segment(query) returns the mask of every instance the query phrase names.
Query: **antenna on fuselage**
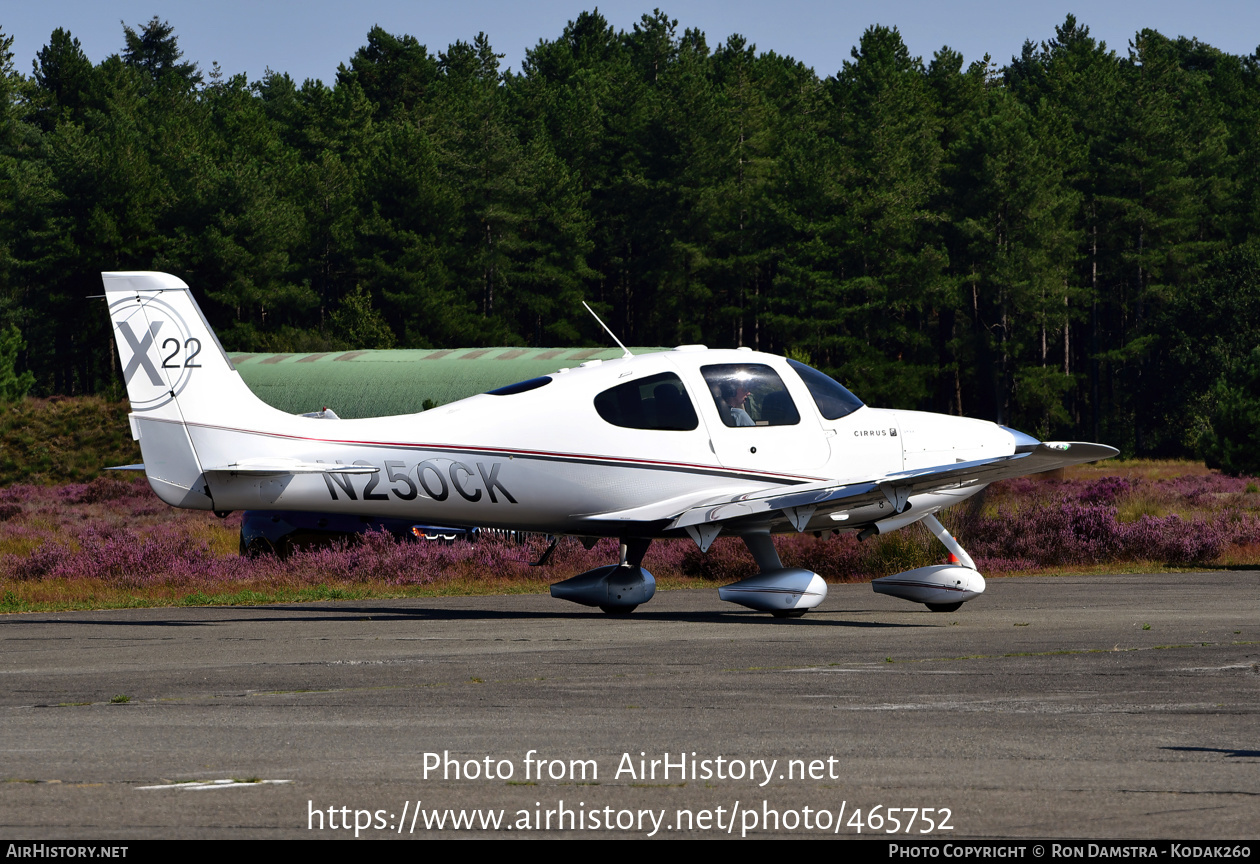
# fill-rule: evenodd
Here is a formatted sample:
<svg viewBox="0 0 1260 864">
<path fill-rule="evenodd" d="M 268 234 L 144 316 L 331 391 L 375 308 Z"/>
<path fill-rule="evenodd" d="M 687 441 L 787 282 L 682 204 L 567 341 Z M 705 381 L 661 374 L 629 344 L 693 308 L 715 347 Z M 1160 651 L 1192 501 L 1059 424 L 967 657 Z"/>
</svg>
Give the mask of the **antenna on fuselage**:
<svg viewBox="0 0 1260 864">
<path fill-rule="evenodd" d="M 601 326 L 624 352 L 623 357 L 628 358 L 633 356 L 626 346 L 620 341 L 610 328 L 606 325 L 586 302 L 582 300 L 582 304 Z"/>
</svg>

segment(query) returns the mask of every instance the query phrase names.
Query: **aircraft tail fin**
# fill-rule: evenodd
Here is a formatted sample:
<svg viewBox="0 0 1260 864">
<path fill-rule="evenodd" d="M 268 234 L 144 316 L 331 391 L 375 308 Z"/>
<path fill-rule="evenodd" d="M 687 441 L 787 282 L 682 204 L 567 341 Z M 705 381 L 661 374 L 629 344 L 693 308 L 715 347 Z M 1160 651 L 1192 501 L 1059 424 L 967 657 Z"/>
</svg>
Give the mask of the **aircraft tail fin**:
<svg viewBox="0 0 1260 864">
<path fill-rule="evenodd" d="M 151 486 L 164 501 L 175 506 L 198 509 L 215 509 L 187 426 L 191 422 L 222 422 L 225 411 L 253 414 L 274 412 L 254 395 L 240 377 L 201 312 L 187 285 L 176 276 L 154 272 L 107 272 L 102 275 L 118 353 L 132 411 L 130 418 L 133 437 L 139 441 Z"/>
</svg>

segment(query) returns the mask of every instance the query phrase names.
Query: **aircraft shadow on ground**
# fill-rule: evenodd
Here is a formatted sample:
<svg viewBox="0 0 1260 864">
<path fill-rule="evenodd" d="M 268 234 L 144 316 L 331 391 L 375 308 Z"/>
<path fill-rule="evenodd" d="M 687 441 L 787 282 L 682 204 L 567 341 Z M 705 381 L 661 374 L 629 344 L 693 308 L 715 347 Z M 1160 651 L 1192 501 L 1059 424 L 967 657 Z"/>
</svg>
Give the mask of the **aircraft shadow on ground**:
<svg viewBox="0 0 1260 864">
<path fill-rule="evenodd" d="M 836 627 L 867 629 L 932 628 L 939 624 L 860 621 L 835 617 L 852 612 L 821 612 L 794 619 L 777 619 L 766 613 L 736 610 L 669 612 L 637 611 L 631 615 L 607 616 L 600 612 L 580 610 L 518 611 L 462 609 L 402 608 L 361 605 L 339 605 L 315 611 L 309 606 L 276 605 L 257 610 L 259 614 L 249 614 L 245 610 L 220 607 L 200 607 L 203 613 L 212 613 L 208 617 L 196 619 L 163 618 L 132 620 L 109 617 L 66 617 L 59 614 L 53 623 L 45 618 L 18 617 L 5 624 L 44 624 L 51 623 L 108 627 L 209 627 L 230 623 L 291 623 L 385 621 L 419 621 L 451 622 L 468 621 L 587 620 L 600 621 L 609 626 L 654 622 L 809 628 Z"/>
<path fill-rule="evenodd" d="M 1185 746 L 1166 746 L 1159 749 L 1171 751 L 1220 753 L 1229 757 L 1260 758 L 1260 750 L 1233 749 L 1227 748 L 1195 747 Z"/>
</svg>

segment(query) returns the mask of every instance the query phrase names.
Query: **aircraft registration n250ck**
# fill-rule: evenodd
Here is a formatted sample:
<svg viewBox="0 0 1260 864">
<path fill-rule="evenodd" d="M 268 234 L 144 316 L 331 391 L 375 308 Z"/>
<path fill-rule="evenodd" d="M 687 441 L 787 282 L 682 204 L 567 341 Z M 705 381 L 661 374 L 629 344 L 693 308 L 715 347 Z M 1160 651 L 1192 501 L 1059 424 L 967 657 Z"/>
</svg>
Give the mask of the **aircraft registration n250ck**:
<svg viewBox="0 0 1260 864">
<path fill-rule="evenodd" d="M 104 272 L 103 281 L 131 406 L 130 422 L 150 484 L 162 501 L 177 507 L 217 511 L 278 509 L 414 519 L 423 523 L 490 527 L 621 541 L 621 560 L 552 585 L 552 596 L 622 614 L 653 598 L 656 580 L 640 565 L 652 539 L 690 537 L 704 552 L 720 534 L 740 536 L 758 564 L 759 574 L 719 589 L 721 599 L 783 617 L 798 617 L 825 599 L 825 580 L 809 570 L 783 567 L 771 540 L 772 533 L 854 529 L 864 538 L 923 521 L 959 563 L 924 567 L 873 581 L 874 590 L 949 612 L 983 592 L 985 583 L 971 559 L 934 515 L 999 480 L 1112 457 L 1118 450 L 1099 444 L 1044 442 L 990 422 L 922 412 L 871 408 L 831 378 L 801 363 L 745 349 L 713 350 L 695 344 L 664 352 L 587 363 L 416 414 L 348 420 L 291 415 L 265 405 L 243 383 L 182 279 L 156 272 Z"/>
</svg>

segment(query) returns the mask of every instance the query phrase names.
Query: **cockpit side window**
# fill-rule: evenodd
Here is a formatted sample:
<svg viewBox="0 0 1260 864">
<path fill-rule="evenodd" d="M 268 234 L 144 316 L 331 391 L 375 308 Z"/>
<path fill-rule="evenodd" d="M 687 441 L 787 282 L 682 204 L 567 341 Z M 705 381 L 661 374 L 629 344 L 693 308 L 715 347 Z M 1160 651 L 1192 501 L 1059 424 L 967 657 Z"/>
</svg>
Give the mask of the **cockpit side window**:
<svg viewBox="0 0 1260 864">
<path fill-rule="evenodd" d="M 782 380 L 771 367 L 760 364 L 722 364 L 701 367 L 701 371 L 710 390 L 723 423 L 730 427 L 797 425 L 800 421 L 800 415 Z"/>
<path fill-rule="evenodd" d="M 681 380 L 675 374 L 667 372 L 616 386 L 599 394 L 593 402 L 601 418 L 613 425 L 625 428 L 673 431 L 689 431 L 698 428 L 698 418 Z"/>
<path fill-rule="evenodd" d="M 827 375 L 800 362 L 789 359 L 788 363 L 802 378 L 823 417 L 829 420 L 839 419 L 863 407 L 863 403 L 842 385 Z"/>
</svg>

